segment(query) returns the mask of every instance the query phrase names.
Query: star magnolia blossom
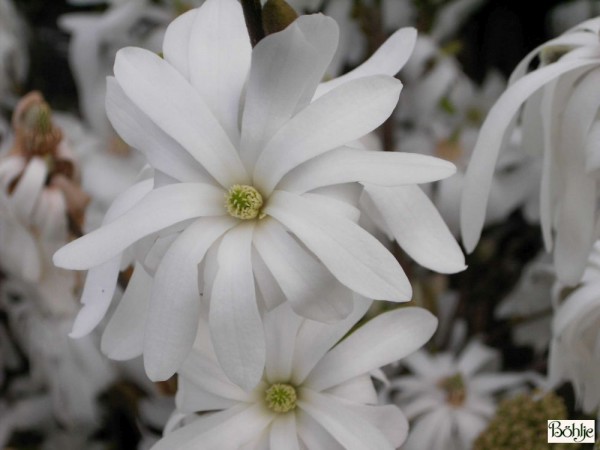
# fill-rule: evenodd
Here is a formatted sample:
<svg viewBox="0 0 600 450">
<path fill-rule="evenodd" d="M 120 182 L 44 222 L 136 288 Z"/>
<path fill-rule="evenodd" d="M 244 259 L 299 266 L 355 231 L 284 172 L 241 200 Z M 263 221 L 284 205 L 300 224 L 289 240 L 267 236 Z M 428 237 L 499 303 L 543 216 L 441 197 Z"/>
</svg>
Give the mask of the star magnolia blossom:
<svg viewBox="0 0 600 450">
<path fill-rule="evenodd" d="M 578 403 L 585 412 L 593 414 L 600 412 L 600 381 L 598 375 L 600 369 L 600 242 L 597 242 L 591 255 L 581 285 L 566 297 L 555 311 L 552 327 L 552 338 L 549 359 L 549 380 L 552 386 L 557 386 L 564 380 L 570 381 L 573 385 Z"/>
<path fill-rule="evenodd" d="M 245 392 L 227 379 L 217 362 L 207 336 L 199 336 L 194 349 L 180 371 L 175 420 L 186 418 L 192 422 L 166 435 L 152 450 L 191 449 L 362 449 L 392 450 L 400 446 L 407 435 L 407 422 L 400 409 L 393 405 L 380 406 L 369 373 L 384 365 L 405 357 L 423 345 L 433 335 L 437 320 L 425 309 L 409 307 L 381 314 L 353 332 L 339 344 L 335 345 L 363 316 L 371 302 L 359 298 L 350 317 L 332 325 L 299 318 L 285 303 L 266 313 L 264 325 L 268 341 L 266 367 L 260 382 L 252 392 Z"/>
<path fill-rule="evenodd" d="M 600 166 L 600 151 L 598 144 L 600 124 L 596 117 L 600 106 L 600 97 L 597 93 L 600 85 L 600 19 L 593 19 L 546 43 L 531 52 L 517 67 L 511 77 L 508 88 L 491 110 L 481 129 L 466 176 L 461 208 L 461 230 L 466 249 L 472 252 L 481 234 L 495 165 L 503 143 L 511 133 L 520 109 L 524 105 L 521 121 L 523 149 L 543 158 L 540 193 L 540 219 L 546 248 L 554 252 L 554 263 L 558 278 L 566 284 L 573 285 L 580 281 L 591 247 L 598 236 L 596 225 L 598 218 L 597 170 Z M 540 56 L 541 66 L 527 74 L 527 70 L 534 58 Z"/>
<path fill-rule="evenodd" d="M 399 406 L 411 422 L 412 427 L 403 449 L 410 450 L 428 449 L 433 450 L 469 450 L 474 440 L 494 414 L 496 406 L 495 394 L 505 389 L 517 386 L 525 382 L 525 376 L 518 374 L 490 373 L 490 368 L 497 364 L 498 353 L 473 339 L 457 357 L 450 353 L 429 354 L 422 349 L 404 360 L 403 364 L 409 368 L 413 374 L 400 376 L 391 381 L 384 396 Z"/>
<path fill-rule="evenodd" d="M 121 49 L 116 58 L 115 77 L 108 80 L 107 112 L 114 127 L 125 141 L 144 153 L 155 170 L 154 179 L 138 183 L 113 203 L 102 227 L 59 250 L 53 259 L 58 266 L 80 270 L 90 269 L 82 299 L 85 305 L 74 326 L 73 336 L 87 334 L 104 316 L 111 300 L 124 251 L 135 254 L 140 278 L 153 276 L 147 313 L 137 312 L 146 321 L 143 351 L 148 376 L 156 381 L 173 375 L 190 350 L 196 335 L 201 304 L 200 293 L 210 302 L 209 322 L 217 356 L 231 380 L 249 390 L 259 382 L 267 349 L 261 321 L 261 309 L 276 306 L 281 291 L 299 315 L 323 321 L 339 320 L 351 313 L 353 305 L 343 293 L 350 289 L 369 298 L 406 302 L 411 296 L 411 286 L 397 261 L 381 243 L 356 223 L 360 215 L 358 201 L 363 183 L 379 214 L 390 223 L 396 239 L 417 260 L 437 270 L 452 272 L 464 269 L 464 256 L 434 207 L 415 184 L 451 176 L 454 165 L 428 156 L 369 151 L 353 147 L 352 142 L 372 131 L 390 115 L 399 97 L 401 83 L 385 73 L 395 74 L 408 58 L 415 38 L 414 30 L 400 30 L 367 63 L 343 77 L 318 85 L 336 48 L 338 30 L 334 21 L 321 15 L 302 16 L 284 31 L 269 36 L 251 49 L 240 4 L 233 0 L 213 0 L 181 16 L 168 27 L 163 46 L 164 59 L 148 51 L 136 48 Z M 112 319 L 129 328 L 128 322 L 118 315 Z M 130 297 L 143 304 L 139 293 L 131 292 Z M 136 308 L 121 308 L 131 317 Z"/>
</svg>

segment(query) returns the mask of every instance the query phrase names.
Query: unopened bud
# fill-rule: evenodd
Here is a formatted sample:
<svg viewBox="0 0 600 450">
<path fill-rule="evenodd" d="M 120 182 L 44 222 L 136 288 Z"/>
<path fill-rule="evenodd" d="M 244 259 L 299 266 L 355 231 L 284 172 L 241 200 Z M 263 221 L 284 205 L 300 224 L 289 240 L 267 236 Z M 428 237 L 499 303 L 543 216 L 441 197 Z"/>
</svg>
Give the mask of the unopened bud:
<svg viewBox="0 0 600 450">
<path fill-rule="evenodd" d="M 283 30 L 295 20 L 297 19 L 298 15 L 294 9 L 284 0 L 268 0 L 264 6 L 262 12 L 263 29 L 267 35 L 278 32 Z"/>
</svg>

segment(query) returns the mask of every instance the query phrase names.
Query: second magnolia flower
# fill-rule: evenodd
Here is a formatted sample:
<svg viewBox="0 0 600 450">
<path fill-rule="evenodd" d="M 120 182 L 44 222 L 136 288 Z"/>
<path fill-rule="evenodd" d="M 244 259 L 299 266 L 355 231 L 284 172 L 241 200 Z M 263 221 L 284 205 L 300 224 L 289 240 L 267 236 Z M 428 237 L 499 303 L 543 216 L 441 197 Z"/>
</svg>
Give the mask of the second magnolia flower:
<svg viewBox="0 0 600 450">
<path fill-rule="evenodd" d="M 265 363 L 266 346 L 261 315 L 286 299 L 296 313 L 311 319 L 329 322 L 345 318 L 353 309 L 351 290 L 369 298 L 403 302 L 411 298 L 411 285 L 394 256 L 358 222 L 366 220 L 382 225 L 417 262 L 447 274 L 464 269 L 464 256 L 433 205 L 415 184 L 438 180 L 454 174 L 454 165 L 439 159 L 415 154 L 369 151 L 357 141 L 383 123 L 396 105 L 402 84 L 392 76 L 399 71 L 413 49 L 415 30 L 401 30 L 394 34 L 370 60 L 350 73 L 324 84 L 320 82 L 337 46 L 338 30 L 334 21 L 321 15 L 302 16 L 286 29 L 265 38 L 252 50 L 240 5 L 234 0 L 208 0 L 202 7 L 180 16 L 167 29 L 163 46 L 164 59 L 151 52 L 127 47 L 117 54 L 114 77 L 108 80 L 107 111 L 112 124 L 126 142 L 144 153 L 154 170 L 153 176 L 133 186 L 113 203 L 101 228 L 62 248 L 54 257 L 56 265 L 77 270 L 89 269 L 82 300 L 84 306 L 73 329 L 73 336 L 85 335 L 101 321 L 110 305 L 120 267 L 136 261 L 134 275 L 104 335 L 103 344 L 109 356 L 127 358 L 143 353 L 147 374 L 155 380 L 168 378 L 179 368 L 193 344 L 202 310 L 206 308 L 211 336 L 219 363 L 230 380 L 249 391 L 259 382 Z"/>
</svg>

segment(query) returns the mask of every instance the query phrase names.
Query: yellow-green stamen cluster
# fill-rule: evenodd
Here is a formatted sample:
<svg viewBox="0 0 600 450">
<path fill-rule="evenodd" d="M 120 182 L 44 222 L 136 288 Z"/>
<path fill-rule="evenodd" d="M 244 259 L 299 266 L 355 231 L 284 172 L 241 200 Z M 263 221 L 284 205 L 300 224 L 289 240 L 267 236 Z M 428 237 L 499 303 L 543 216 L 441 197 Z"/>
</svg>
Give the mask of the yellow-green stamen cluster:
<svg viewBox="0 0 600 450">
<path fill-rule="evenodd" d="M 462 376 L 460 373 L 456 373 L 456 374 L 443 379 L 439 381 L 438 386 L 445 391 L 446 395 L 446 401 L 451 405 L 455 407 L 461 406 L 464 402 L 466 397 L 466 393 L 464 381 Z"/>
<path fill-rule="evenodd" d="M 547 419 L 553 419 L 562 420 L 567 419 L 567 411 L 562 398 L 551 392 L 539 398 L 535 395 L 522 394 L 502 402 L 499 406 L 495 416 L 487 428 L 477 439 L 474 444 L 474 450 L 512 450 L 517 449 L 540 450 L 552 448 L 557 450 L 578 449 L 578 444 L 551 444 L 547 444 Z"/>
<path fill-rule="evenodd" d="M 243 220 L 254 219 L 261 216 L 261 208 L 263 205 L 263 199 L 261 195 L 254 187 L 246 185 L 238 185 L 236 184 L 230 188 L 228 192 L 225 195 L 225 205 L 229 214 L 234 217 Z"/>
<path fill-rule="evenodd" d="M 286 413 L 296 408 L 297 396 L 295 388 L 288 384 L 277 383 L 271 385 L 265 392 L 265 399 L 267 407 L 273 411 L 279 413 Z"/>
</svg>

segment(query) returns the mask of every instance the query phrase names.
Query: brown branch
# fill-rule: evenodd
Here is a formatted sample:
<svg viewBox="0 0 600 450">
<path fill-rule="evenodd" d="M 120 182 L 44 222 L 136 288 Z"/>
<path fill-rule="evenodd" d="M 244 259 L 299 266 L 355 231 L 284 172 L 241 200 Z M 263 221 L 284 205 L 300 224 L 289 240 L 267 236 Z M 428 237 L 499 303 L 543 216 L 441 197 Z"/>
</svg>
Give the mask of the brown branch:
<svg viewBox="0 0 600 450">
<path fill-rule="evenodd" d="M 265 36 L 262 23 L 262 12 L 260 0 L 241 0 L 241 4 L 243 9 L 246 24 L 252 46 L 255 47 Z"/>
</svg>

